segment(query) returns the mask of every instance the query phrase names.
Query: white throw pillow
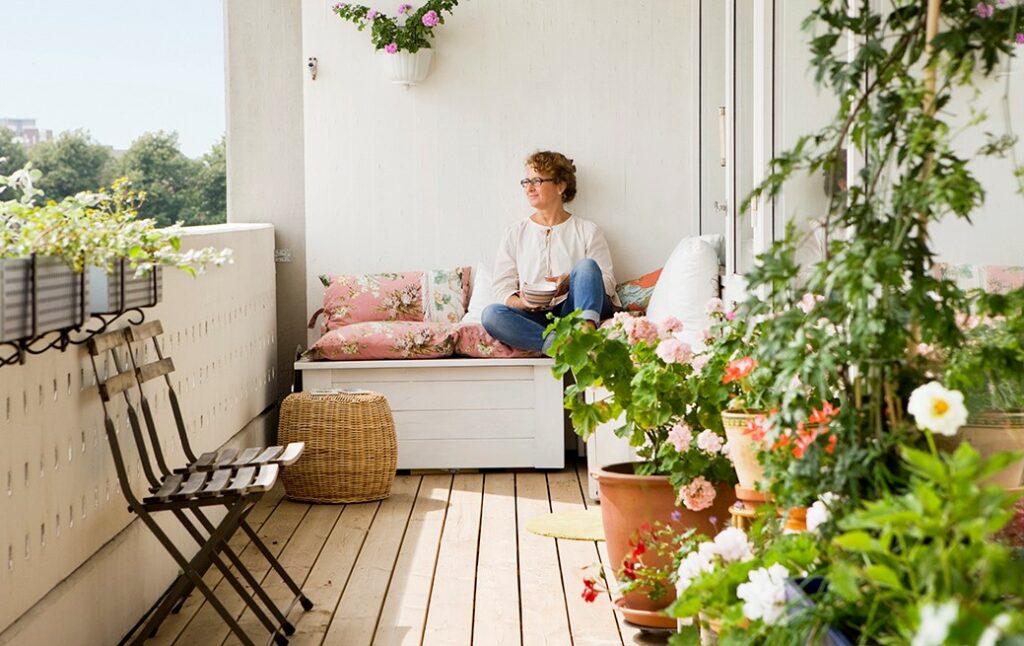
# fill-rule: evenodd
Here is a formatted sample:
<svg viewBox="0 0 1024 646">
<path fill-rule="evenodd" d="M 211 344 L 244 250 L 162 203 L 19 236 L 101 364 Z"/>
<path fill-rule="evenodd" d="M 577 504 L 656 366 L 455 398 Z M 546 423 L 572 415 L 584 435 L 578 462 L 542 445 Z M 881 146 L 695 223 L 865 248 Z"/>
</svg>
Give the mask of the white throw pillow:
<svg viewBox="0 0 1024 646">
<path fill-rule="evenodd" d="M 492 289 L 491 269 L 486 263 L 478 263 L 473 272 L 473 282 L 469 305 L 466 314 L 462 319 L 462 323 L 480 323 L 483 310 L 486 306 L 496 302 Z"/>
<path fill-rule="evenodd" d="M 678 318 L 683 324 L 684 337 L 691 342 L 699 338 L 700 331 L 709 326 L 709 318 L 706 307 L 709 300 L 719 296 L 719 259 L 714 247 L 701 238 L 693 237 L 681 240 L 668 258 L 651 297 L 646 314 L 653 322 L 659 322 L 671 316 Z"/>
</svg>

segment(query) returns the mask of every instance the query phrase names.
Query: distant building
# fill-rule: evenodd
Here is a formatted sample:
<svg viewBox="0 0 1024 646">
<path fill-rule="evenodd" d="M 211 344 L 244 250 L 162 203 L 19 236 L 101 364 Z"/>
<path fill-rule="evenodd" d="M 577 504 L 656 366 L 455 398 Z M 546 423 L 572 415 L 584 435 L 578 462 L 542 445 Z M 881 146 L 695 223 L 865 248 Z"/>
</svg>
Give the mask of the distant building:
<svg viewBox="0 0 1024 646">
<path fill-rule="evenodd" d="M 53 140 L 53 131 L 49 129 L 42 130 L 37 127 L 35 119 L 5 118 L 0 118 L 0 126 L 5 126 L 13 130 L 15 136 L 15 140 L 23 145 L 26 149 L 30 149 L 41 142 Z"/>
</svg>

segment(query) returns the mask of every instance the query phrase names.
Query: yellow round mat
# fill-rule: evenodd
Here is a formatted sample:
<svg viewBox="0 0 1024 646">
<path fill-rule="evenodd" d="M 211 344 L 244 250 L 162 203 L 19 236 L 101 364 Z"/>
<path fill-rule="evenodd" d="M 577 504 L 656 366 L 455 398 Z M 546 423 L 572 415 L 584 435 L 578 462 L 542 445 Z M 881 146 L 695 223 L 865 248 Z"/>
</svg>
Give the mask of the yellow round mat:
<svg viewBox="0 0 1024 646">
<path fill-rule="evenodd" d="M 544 536 L 566 539 L 592 541 L 604 541 L 604 535 L 600 509 L 590 509 L 586 510 L 576 510 L 546 514 L 528 519 L 526 529 L 532 533 Z"/>
</svg>

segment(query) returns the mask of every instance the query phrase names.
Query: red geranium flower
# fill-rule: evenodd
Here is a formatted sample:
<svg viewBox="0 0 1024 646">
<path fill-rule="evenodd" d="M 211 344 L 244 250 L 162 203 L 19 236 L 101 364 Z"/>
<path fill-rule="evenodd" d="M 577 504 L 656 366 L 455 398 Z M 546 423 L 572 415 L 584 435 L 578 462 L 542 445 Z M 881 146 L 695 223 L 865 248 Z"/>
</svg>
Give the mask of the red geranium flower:
<svg viewBox="0 0 1024 646">
<path fill-rule="evenodd" d="M 758 364 L 756 360 L 751 357 L 744 357 L 730 362 L 725 369 L 725 374 L 722 380 L 722 384 L 728 384 L 742 379 L 749 375 Z"/>
<path fill-rule="evenodd" d="M 598 595 L 598 592 L 595 586 L 596 582 L 594 579 L 586 578 L 583 581 L 584 585 L 584 589 L 581 595 L 585 602 L 590 603 L 595 601 Z"/>
</svg>

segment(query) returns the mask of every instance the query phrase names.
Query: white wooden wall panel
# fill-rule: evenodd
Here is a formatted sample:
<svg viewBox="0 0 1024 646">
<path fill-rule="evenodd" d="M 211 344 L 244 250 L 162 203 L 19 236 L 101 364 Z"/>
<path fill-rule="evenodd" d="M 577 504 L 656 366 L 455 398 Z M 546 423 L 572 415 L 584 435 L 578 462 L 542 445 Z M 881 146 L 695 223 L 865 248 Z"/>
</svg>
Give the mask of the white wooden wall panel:
<svg viewBox="0 0 1024 646">
<path fill-rule="evenodd" d="M 680 237 L 697 232 L 697 1 L 635 0 L 626 6 L 611 0 L 475 0 L 461 4 L 437 33 L 432 73 L 423 84 L 407 90 L 389 83 L 383 71 L 386 54 L 374 54 L 368 36 L 331 14 L 329 0 L 303 0 L 303 55 L 319 58 L 319 77 L 304 83 L 307 276 L 308 308 L 316 309 L 323 294 L 314 277 L 319 273 L 407 270 L 491 261 L 503 227 L 531 213 L 518 185 L 525 156 L 538 149 L 554 148 L 576 159 L 580 191 L 570 210 L 601 225 L 610 240 L 618 278 L 626 279 L 661 266 Z M 370 3 L 392 12 L 394 3 Z"/>
<path fill-rule="evenodd" d="M 8 627 L 133 521 L 118 486 L 102 422 L 102 412 L 87 352 L 79 346 L 62 353 L 54 350 L 29 358 L 24 365 L 0 367 L 0 644 L 9 640 Z M 213 269 L 196 279 L 176 270 L 165 272 L 164 302 L 146 312 L 148 320 L 162 319 L 166 333 L 163 350 L 175 360 L 174 381 L 196 451 L 221 446 L 273 402 L 276 385 L 276 348 L 273 228 L 267 225 L 223 225 L 191 228 L 182 243 L 186 247 L 231 247 L 235 253 L 235 264 Z M 140 576 L 138 564 L 118 570 L 125 598 L 133 599 L 135 619 L 155 600 L 145 592 L 163 587 Z M 82 610 L 102 626 L 108 617 L 107 636 L 117 637 L 132 624 L 123 625 L 123 608 L 98 597 L 94 606 Z M 155 412 L 169 462 L 183 461 L 166 398 L 155 400 Z M 115 405 L 116 422 L 124 450 L 135 450 L 123 406 Z M 143 489 L 143 478 L 137 458 L 128 464 L 138 492 Z M 136 544 L 127 544 L 125 554 L 139 550 Z"/>
</svg>

